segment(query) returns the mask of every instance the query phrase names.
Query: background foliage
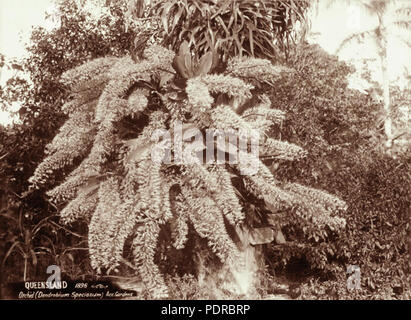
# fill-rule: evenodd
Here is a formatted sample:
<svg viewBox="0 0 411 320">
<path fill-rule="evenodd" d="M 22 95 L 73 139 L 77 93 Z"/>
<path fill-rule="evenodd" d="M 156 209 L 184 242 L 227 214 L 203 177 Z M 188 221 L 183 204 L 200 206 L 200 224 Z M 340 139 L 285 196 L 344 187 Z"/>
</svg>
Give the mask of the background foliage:
<svg viewBox="0 0 411 320">
<path fill-rule="evenodd" d="M 381 130 L 378 119 L 381 106 L 371 96 L 347 89 L 346 77 L 353 69 L 315 46 L 299 43 L 288 45 L 288 59 L 280 62 L 295 69 L 278 80 L 273 87 L 269 87 L 271 100 L 277 102 L 275 107 L 287 111 L 287 119 L 282 128 L 272 134 L 295 143 L 309 151 L 309 157 L 297 163 L 273 162 L 271 168 L 286 179 L 326 190 L 349 202 L 347 233 L 339 237 L 330 236 L 326 242 L 288 216 L 281 224 L 287 243 L 269 245 L 265 249 L 268 272 L 277 276 L 286 275 L 291 280 L 303 281 L 301 298 L 409 298 L 410 270 L 410 159 L 408 146 L 402 147 L 395 159 L 383 153 L 380 146 Z M 63 72 L 89 59 L 109 55 L 121 55 L 135 49 L 135 30 L 125 28 L 125 11 L 107 1 L 111 15 L 95 20 L 79 8 L 73 0 L 62 1 L 60 9 L 63 18 L 60 27 L 50 32 L 38 28 L 33 33 L 29 59 L 17 63 L 31 78 L 15 75 L 1 91 L 0 103 L 6 106 L 16 102 L 21 103 L 20 117 L 22 122 L 7 128 L 0 127 L 0 172 L 1 181 L 0 252 L 2 281 L 21 280 L 24 274 L 31 279 L 37 279 L 36 269 L 42 273 L 50 262 L 62 265 L 66 276 L 76 278 L 91 278 L 92 274 L 84 252 L 84 226 L 77 226 L 69 232 L 56 223 L 55 210 L 45 199 L 42 190 L 25 197 L 21 197 L 27 189 L 27 181 L 42 158 L 44 147 L 51 139 L 65 118 L 59 110 L 68 96 L 58 79 Z M 349 263 L 360 265 L 362 273 L 362 291 L 354 293 L 346 291 L 346 267 Z M 198 297 L 199 292 L 191 277 L 173 279 L 170 287 L 189 286 L 193 297 Z M 393 93 L 393 105 L 410 104 L 409 92 Z M 184 6 L 178 19 L 167 21 L 175 32 L 184 34 L 180 19 L 184 14 Z M 174 270 L 163 264 L 162 269 L 171 274 L 193 272 L 191 264 L 184 269 Z M 178 265 L 190 252 L 181 252 L 169 252 Z M 201 19 L 202 9 L 190 11 L 196 19 Z M 167 13 L 170 17 L 181 9 L 174 1 L 174 10 Z M 239 49 L 234 41 L 227 51 Z M 199 248 L 194 246 L 186 248 L 194 254 Z M 222 24 L 217 24 L 216 32 L 221 32 Z M 251 51 L 248 39 L 246 50 Z M 292 278 L 291 274 L 298 275 L 298 279 Z M 5 61 L 0 57 L 0 66 Z"/>
<path fill-rule="evenodd" d="M 61 264 L 68 277 L 81 276 L 88 267 L 83 251 L 86 246 L 83 237 L 84 227 L 79 226 L 70 232 L 56 223 L 55 215 L 56 211 L 48 202 L 42 190 L 26 195 L 28 188 L 28 179 L 42 158 L 45 145 L 51 140 L 65 119 L 60 109 L 68 97 L 67 89 L 60 83 L 60 77 L 63 72 L 76 66 L 89 59 L 110 55 L 123 55 L 131 49 L 135 35 L 132 30 L 125 30 L 125 11 L 115 6 L 106 7 L 108 13 L 97 19 L 83 9 L 73 0 L 61 1 L 58 9 L 61 17 L 59 26 L 51 31 L 38 27 L 33 30 L 30 44 L 27 49 L 30 55 L 24 60 L 7 62 L 8 67 L 19 71 L 0 90 L 0 104 L 4 109 L 13 104 L 22 105 L 18 112 L 20 121 L 8 128 L 0 127 L 1 185 L 0 193 L 2 197 L 0 221 L 0 257 L 1 267 L 9 271 L 2 271 L 3 281 L 21 280 L 24 273 L 27 278 L 36 278 L 37 270 L 41 270 L 41 276 L 49 263 Z"/>
<path fill-rule="evenodd" d="M 382 134 L 378 119 L 381 102 L 374 100 L 368 95 L 347 88 L 347 77 L 353 70 L 346 64 L 327 54 L 319 46 L 304 45 L 297 48 L 289 63 L 295 67 L 295 73 L 288 74 L 277 82 L 271 93 L 272 101 L 278 101 L 278 106 L 291 114 L 284 126 L 283 137 L 309 150 L 309 156 L 297 164 L 277 167 L 284 177 L 333 192 L 349 204 L 346 215 L 347 231 L 339 237 L 326 242 L 307 238 L 307 233 L 291 221 L 287 221 L 283 227 L 289 240 L 306 239 L 305 245 L 288 245 L 280 250 L 275 247 L 269 249 L 275 268 L 293 271 L 300 269 L 301 275 L 318 277 L 323 280 L 338 279 L 329 285 L 322 298 L 332 290 L 334 298 L 350 297 L 344 288 L 346 267 L 351 264 L 360 266 L 362 273 L 363 298 L 394 298 L 409 289 L 410 258 L 409 253 L 410 207 L 410 154 L 409 146 L 402 147 L 396 158 L 387 155 L 381 147 Z M 410 100 L 399 94 L 392 104 L 409 104 Z M 318 285 L 311 293 L 320 292 Z M 336 288 L 330 289 L 336 283 L 340 283 Z"/>
</svg>

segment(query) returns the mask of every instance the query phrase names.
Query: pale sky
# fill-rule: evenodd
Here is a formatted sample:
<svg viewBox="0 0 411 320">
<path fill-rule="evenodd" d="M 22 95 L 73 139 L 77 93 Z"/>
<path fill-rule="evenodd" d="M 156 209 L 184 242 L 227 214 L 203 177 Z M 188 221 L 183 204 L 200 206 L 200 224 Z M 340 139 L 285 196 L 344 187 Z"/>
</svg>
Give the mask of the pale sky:
<svg viewBox="0 0 411 320">
<path fill-rule="evenodd" d="M 360 7 L 354 5 L 350 6 L 344 5 L 345 0 L 336 1 L 331 8 L 326 5 L 326 0 L 321 2 L 320 9 L 316 18 L 312 19 L 312 31 L 321 33 L 316 40 L 322 47 L 330 53 L 335 54 L 343 40 L 352 34 L 373 29 L 377 26 L 377 18 L 370 16 Z M 388 62 L 389 66 L 390 80 L 394 81 L 403 74 L 405 67 L 411 74 L 411 49 L 407 48 L 394 34 L 388 38 L 387 53 Z M 352 44 L 341 50 L 338 55 L 340 59 L 346 60 L 370 58 L 378 59 L 377 51 L 374 43 L 366 41 L 363 45 L 353 41 Z M 401 34 L 411 42 L 411 30 L 406 33 Z M 381 81 L 381 75 L 377 71 L 373 76 L 376 81 Z M 411 0 L 403 0 L 405 5 L 411 4 Z M 398 18 L 392 14 L 387 18 L 392 19 Z M 397 30 L 390 28 L 390 31 L 396 32 Z"/>
<path fill-rule="evenodd" d="M 53 8 L 51 0 L 0 0 L 0 53 L 6 55 L 6 59 L 16 57 L 16 58 L 23 57 L 25 54 L 24 44 L 29 40 L 31 28 L 35 25 L 41 25 L 45 27 L 50 27 L 50 22 L 45 21 L 45 12 Z M 0 75 L 0 84 L 3 85 L 8 78 L 14 74 L 8 70 L 2 69 Z M 8 112 L 0 111 L 0 123 L 7 124 L 11 122 L 11 119 Z"/>
<path fill-rule="evenodd" d="M 24 47 L 23 43 L 19 42 L 19 34 L 23 36 L 23 41 L 27 40 L 33 25 L 46 25 L 44 14 L 45 10 L 52 8 L 52 0 L 0 0 L 0 52 L 9 56 L 21 57 L 24 53 Z"/>
<path fill-rule="evenodd" d="M 25 54 L 24 44 L 29 38 L 31 27 L 34 25 L 41 25 L 47 28 L 51 28 L 54 23 L 45 20 L 45 11 L 51 12 L 53 9 L 53 0 L 0 0 L 0 52 L 6 55 L 6 58 L 21 57 Z M 362 11 L 355 7 L 347 7 L 342 0 L 331 8 L 327 8 L 326 4 L 326 0 L 321 0 L 318 15 L 312 19 L 312 32 L 321 32 L 314 42 L 319 44 L 330 53 L 334 54 L 339 45 L 346 37 L 352 33 L 368 29 L 375 25 L 375 20 L 368 17 Z M 391 70 L 391 80 L 395 80 L 398 76 L 402 74 L 406 65 L 411 73 L 411 50 L 405 50 L 396 39 L 390 38 L 388 46 L 389 69 Z M 364 45 L 354 45 L 338 54 L 341 59 L 359 59 L 364 58 L 377 57 L 374 46 L 368 44 Z M 10 123 L 11 120 L 8 113 L 0 111 L 0 123 Z M 13 74 L 3 69 L 0 75 L 0 84 L 6 82 L 4 81 Z M 379 74 L 375 72 L 376 81 L 380 78 Z M 411 42 L 411 33 L 408 38 Z M 405 0 L 408 4 L 411 0 Z"/>
</svg>

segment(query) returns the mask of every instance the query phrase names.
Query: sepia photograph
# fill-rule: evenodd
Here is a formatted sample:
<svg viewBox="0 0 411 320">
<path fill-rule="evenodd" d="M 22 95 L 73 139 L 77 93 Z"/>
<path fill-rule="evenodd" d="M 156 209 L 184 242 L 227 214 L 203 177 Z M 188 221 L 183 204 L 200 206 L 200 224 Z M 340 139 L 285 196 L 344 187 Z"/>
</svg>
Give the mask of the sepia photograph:
<svg viewBox="0 0 411 320">
<path fill-rule="evenodd" d="M 134 300 L 138 303 L 154 303 L 158 319 L 179 315 L 180 319 L 223 316 L 249 319 L 257 309 L 253 302 L 273 306 L 281 300 L 411 300 L 411 0 L 0 0 L 0 300 Z"/>
</svg>

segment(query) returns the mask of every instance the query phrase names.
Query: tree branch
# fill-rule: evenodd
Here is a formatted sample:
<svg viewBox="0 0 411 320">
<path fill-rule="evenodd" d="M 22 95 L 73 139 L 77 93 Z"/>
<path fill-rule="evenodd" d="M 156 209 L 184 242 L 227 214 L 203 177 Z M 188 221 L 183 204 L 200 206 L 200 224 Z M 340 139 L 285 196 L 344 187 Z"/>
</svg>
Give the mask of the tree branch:
<svg viewBox="0 0 411 320">
<path fill-rule="evenodd" d="M 375 29 L 365 31 L 358 33 L 353 34 L 343 40 L 339 47 L 337 48 L 336 53 L 337 55 L 342 49 L 342 48 L 346 46 L 347 44 L 356 39 L 361 40 L 365 38 L 366 36 L 377 37 L 377 29 L 379 28 L 373 28 Z"/>
</svg>

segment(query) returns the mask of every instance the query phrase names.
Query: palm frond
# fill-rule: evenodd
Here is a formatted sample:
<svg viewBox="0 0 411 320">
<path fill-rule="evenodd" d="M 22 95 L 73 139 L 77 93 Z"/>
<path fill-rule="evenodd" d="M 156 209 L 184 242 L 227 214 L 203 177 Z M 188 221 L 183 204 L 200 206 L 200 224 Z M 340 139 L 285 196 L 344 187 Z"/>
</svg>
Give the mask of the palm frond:
<svg viewBox="0 0 411 320">
<path fill-rule="evenodd" d="M 355 40 L 362 41 L 367 37 L 377 37 L 377 28 L 374 28 L 374 29 L 361 32 L 352 34 L 341 42 L 340 46 L 337 48 L 336 53 L 337 54 L 346 46 L 351 42 Z"/>
<path fill-rule="evenodd" d="M 405 38 L 402 36 L 397 36 L 397 37 L 399 40 L 410 48 L 411 48 L 411 40 L 409 38 Z"/>
<path fill-rule="evenodd" d="M 411 7 L 401 7 L 403 8 L 399 8 L 394 11 L 394 12 L 396 16 L 399 15 L 403 15 L 410 16 L 411 14 Z"/>
<path fill-rule="evenodd" d="M 384 0 L 373 0 L 369 1 L 363 0 L 344 0 L 344 4 L 348 6 L 356 6 L 363 9 L 367 12 L 373 14 L 382 9 L 382 5 L 378 3 L 372 3 L 375 2 L 380 2 L 380 1 L 384 2 Z M 328 0 L 326 8 L 328 9 L 332 7 L 337 4 L 341 4 L 341 0 Z"/>
<path fill-rule="evenodd" d="M 392 26 L 393 25 L 402 29 L 411 29 L 411 20 L 409 21 L 396 21 L 392 22 Z"/>
</svg>

